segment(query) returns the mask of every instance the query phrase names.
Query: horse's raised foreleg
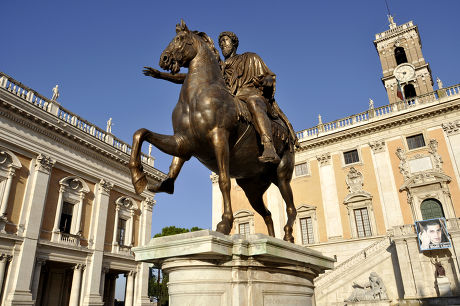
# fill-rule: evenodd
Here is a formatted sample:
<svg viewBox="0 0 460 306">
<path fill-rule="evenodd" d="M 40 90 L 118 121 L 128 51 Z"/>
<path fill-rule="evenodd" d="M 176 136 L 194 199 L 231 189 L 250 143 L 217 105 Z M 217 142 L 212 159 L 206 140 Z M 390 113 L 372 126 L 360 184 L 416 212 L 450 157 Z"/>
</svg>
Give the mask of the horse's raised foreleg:
<svg viewBox="0 0 460 306">
<path fill-rule="evenodd" d="M 293 153 L 285 152 L 282 158 L 280 163 L 277 168 L 277 179 L 274 183 L 276 184 L 279 189 L 282 196 L 286 204 L 286 211 L 288 219 L 286 224 L 284 227 L 285 234 L 283 239 L 290 242 L 294 243 L 294 238 L 292 234 L 293 230 L 293 225 L 295 221 L 297 214 L 293 199 L 293 195 L 290 183 L 292 176 L 293 164 L 294 166 L 293 157 Z"/>
<path fill-rule="evenodd" d="M 136 193 L 140 194 L 144 190 L 147 185 L 147 180 L 145 176 L 141 162 L 141 148 L 144 141 L 147 141 L 162 151 L 168 154 L 184 158 L 185 160 L 189 158 L 188 154 L 188 149 L 183 138 L 176 135 L 171 136 L 154 133 L 145 129 L 140 129 L 133 134 L 133 142 L 130 160 L 128 166 L 131 172 L 132 183 L 133 183 Z"/>
<path fill-rule="evenodd" d="M 231 204 L 230 194 L 231 182 L 230 184 L 229 163 L 229 156 L 228 133 L 225 129 L 215 129 L 211 135 L 218 168 L 219 181 L 219 185 L 221 192 L 223 196 L 224 208 L 224 212 L 222 216 L 222 221 L 217 224 L 216 232 L 217 231 L 227 235 L 229 234 L 232 228 L 233 224 L 233 216 Z"/>
<path fill-rule="evenodd" d="M 265 222 L 267 227 L 268 233 L 270 236 L 275 237 L 275 234 L 273 222 L 270 211 L 268 210 L 263 201 L 263 195 L 270 185 L 272 183 L 259 178 L 246 178 L 244 179 L 237 179 L 238 185 L 242 188 L 246 195 L 252 207 L 261 215 Z"/>
<path fill-rule="evenodd" d="M 182 158 L 178 157 L 175 156 L 173 159 L 169 168 L 169 172 L 167 178 L 163 181 L 157 184 L 148 187 L 148 190 L 156 193 L 161 192 L 165 192 L 171 194 L 174 192 L 174 183 L 179 174 L 180 171 L 182 167 L 186 160 Z"/>
</svg>

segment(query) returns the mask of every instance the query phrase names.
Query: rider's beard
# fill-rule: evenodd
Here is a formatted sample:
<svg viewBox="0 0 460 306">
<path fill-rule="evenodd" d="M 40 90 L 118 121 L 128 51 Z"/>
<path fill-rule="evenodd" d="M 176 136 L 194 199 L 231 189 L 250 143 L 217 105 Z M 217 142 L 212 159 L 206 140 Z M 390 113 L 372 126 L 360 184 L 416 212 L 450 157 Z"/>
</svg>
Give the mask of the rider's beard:
<svg viewBox="0 0 460 306">
<path fill-rule="evenodd" d="M 222 49 L 222 53 L 225 58 L 228 58 L 231 54 L 233 52 L 233 48 L 230 44 L 230 46 L 225 46 L 220 49 Z"/>
</svg>

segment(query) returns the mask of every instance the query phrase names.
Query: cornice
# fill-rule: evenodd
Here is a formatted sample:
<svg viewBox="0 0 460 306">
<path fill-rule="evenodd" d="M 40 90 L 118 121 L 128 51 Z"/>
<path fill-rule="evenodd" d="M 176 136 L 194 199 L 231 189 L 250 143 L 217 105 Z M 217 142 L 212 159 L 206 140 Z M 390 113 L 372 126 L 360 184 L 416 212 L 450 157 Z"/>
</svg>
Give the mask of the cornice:
<svg viewBox="0 0 460 306">
<path fill-rule="evenodd" d="M 374 45 L 377 46 L 377 44 L 383 41 L 388 40 L 401 35 L 402 34 L 406 33 L 412 30 L 415 30 L 419 36 L 417 25 L 413 25 L 411 26 L 404 29 L 405 28 L 403 28 L 398 31 L 394 31 L 396 32 L 383 36 L 385 37 L 379 38 L 374 40 Z M 377 34 L 381 34 L 389 31 L 391 30 L 387 30 L 379 33 Z M 405 24 L 401 25 L 402 26 Z"/>
<path fill-rule="evenodd" d="M 73 149 L 104 163 L 109 163 L 111 167 L 117 168 L 120 170 L 127 171 L 127 167 L 129 160 L 129 155 L 87 134 L 75 127 L 46 112 L 42 111 L 34 106 L 21 101 L 21 108 L 0 99 L 0 116 L 7 118 L 23 126 L 28 129 L 43 135 L 55 142 L 63 144 Z M 152 179 L 160 181 L 166 178 L 166 174 L 146 164 L 143 164 L 145 173 Z M 5 92 L 0 90 L 0 97 L 1 99 Z M 11 95 L 16 99 L 18 98 L 8 92 L 5 93 Z"/>
<path fill-rule="evenodd" d="M 440 115 L 444 115 L 449 112 L 460 110 L 460 99 L 455 99 L 455 100 L 434 105 L 404 113 L 399 114 L 386 118 L 371 122 L 358 126 L 351 126 L 350 128 L 339 131 L 312 139 L 308 139 L 301 142 L 301 148 L 296 149 L 296 153 L 304 152 L 310 149 L 320 147 L 341 141 L 358 137 L 370 135 L 380 131 L 387 130 L 423 120 Z"/>
</svg>

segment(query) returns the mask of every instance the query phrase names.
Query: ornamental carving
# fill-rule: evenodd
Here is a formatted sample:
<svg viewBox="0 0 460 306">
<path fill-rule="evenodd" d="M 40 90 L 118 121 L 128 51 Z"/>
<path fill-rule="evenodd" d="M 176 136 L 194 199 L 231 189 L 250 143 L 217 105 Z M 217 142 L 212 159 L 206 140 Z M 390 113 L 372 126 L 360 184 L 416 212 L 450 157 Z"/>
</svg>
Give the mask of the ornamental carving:
<svg viewBox="0 0 460 306">
<path fill-rule="evenodd" d="M 120 197 L 115 201 L 115 203 L 118 209 L 124 209 L 132 211 L 139 209 L 136 203 L 132 198 L 124 196 Z"/>
<path fill-rule="evenodd" d="M 156 201 L 152 198 L 154 197 L 146 197 L 144 201 L 141 203 L 144 205 L 144 209 L 146 209 L 150 211 L 154 210 L 153 209 L 153 207 L 156 203 Z"/>
<path fill-rule="evenodd" d="M 36 158 L 35 169 L 39 171 L 43 171 L 49 173 L 50 173 L 51 170 L 55 163 L 55 161 L 50 158 L 50 157 L 40 153 Z"/>
<path fill-rule="evenodd" d="M 108 194 L 109 194 L 111 189 L 112 189 L 114 185 L 113 184 L 109 182 L 104 179 L 101 179 L 99 183 L 99 191 L 104 192 Z"/>
<path fill-rule="evenodd" d="M 385 141 L 381 140 L 378 141 L 370 142 L 369 145 L 373 151 L 374 154 L 382 152 L 386 151 L 385 150 Z"/>
<path fill-rule="evenodd" d="M 403 175 L 404 179 L 408 179 L 410 175 L 409 170 L 409 166 L 407 162 L 407 159 L 405 151 L 402 148 L 398 147 L 395 153 L 400 160 L 399 169 L 401 174 Z"/>
<path fill-rule="evenodd" d="M 11 158 L 9 154 L 3 151 L 0 151 L 0 165 L 5 166 L 6 166 L 11 163 Z"/>
<path fill-rule="evenodd" d="M 368 200 L 372 199 L 372 195 L 368 192 L 363 189 L 363 181 L 364 183 L 363 175 L 357 170 L 353 167 L 351 167 L 346 177 L 346 183 L 349 190 L 349 193 L 344 200 L 344 203 L 347 204 L 358 201 Z"/>
<path fill-rule="evenodd" d="M 219 176 L 217 174 L 213 173 L 210 175 L 210 178 L 213 184 L 219 183 L 218 182 Z"/>
<path fill-rule="evenodd" d="M 442 172 L 442 166 L 443 162 L 441 156 L 437 153 L 438 143 L 435 139 L 431 139 L 429 142 L 429 152 L 432 156 L 432 158 L 434 166 L 434 170 L 441 172 Z"/>
<path fill-rule="evenodd" d="M 460 132 L 460 120 L 456 120 L 456 121 L 449 122 L 442 124 L 443 131 L 444 130 L 447 134 L 448 136 L 456 134 Z"/>
<path fill-rule="evenodd" d="M 351 295 L 344 301 L 347 302 L 373 301 L 378 300 L 387 300 L 388 298 L 385 286 L 381 277 L 375 272 L 371 272 L 369 276 L 369 281 L 361 285 L 355 282 L 354 281 L 352 287 L 354 288 Z"/>
<path fill-rule="evenodd" d="M 330 153 L 325 153 L 316 157 L 318 162 L 319 162 L 320 166 L 330 165 L 331 163 L 331 157 Z"/>
</svg>

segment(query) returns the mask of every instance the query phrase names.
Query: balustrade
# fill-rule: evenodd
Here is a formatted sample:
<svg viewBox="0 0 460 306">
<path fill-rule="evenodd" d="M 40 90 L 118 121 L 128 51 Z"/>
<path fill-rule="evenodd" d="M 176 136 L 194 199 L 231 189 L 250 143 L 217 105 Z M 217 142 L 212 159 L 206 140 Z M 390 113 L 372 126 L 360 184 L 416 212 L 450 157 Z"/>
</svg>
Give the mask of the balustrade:
<svg viewBox="0 0 460 306">
<path fill-rule="evenodd" d="M 405 101 L 399 101 L 393 104 L 383 106 L 375 108 L 353 115 L 333 121 L 327 123 L 323 123 L 311 128 L 297 132 L 296 135 L 300 141 L 318 137 L 318 134 L 332 132 L 358 124 L 361 124 L 366 122 L 379 120 L 390 116 L 397 115 L 399 112 L 420 107 L 434 103 L 439 103 L 439 99 L 446 96 L 449 97 L 460 95 L 460 84 L 459 84 L 445 88 L 409 99 Z"/>
<path fill-rule="evenodd" d="M 66 233 L 60 232 L 60 242 L 67 245 L 78 246 L 80 245 L 80 236 Z"/>
<path fill-rule="evenodd" d="M 62 121 L 71 125 L 91 136 L 111 145 L 122 152 L 129 155 L 131 152 L 131 146 L 117 138 L 110 135 L 110 140 L 107 132 L 66 109 L 60 106 L 56 101 L 52 101 L 39 94 L 26 86 L 5 74 L 0 71 L 0 88 L 9 92 L 15 95 L 37 107 L 45 111 L 54 115 Z M 141 152 L 141 161 L 153 167 L 154 158 Z"/>
</svg>

